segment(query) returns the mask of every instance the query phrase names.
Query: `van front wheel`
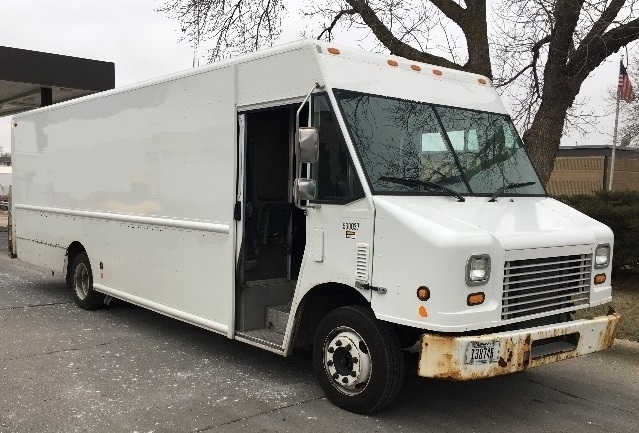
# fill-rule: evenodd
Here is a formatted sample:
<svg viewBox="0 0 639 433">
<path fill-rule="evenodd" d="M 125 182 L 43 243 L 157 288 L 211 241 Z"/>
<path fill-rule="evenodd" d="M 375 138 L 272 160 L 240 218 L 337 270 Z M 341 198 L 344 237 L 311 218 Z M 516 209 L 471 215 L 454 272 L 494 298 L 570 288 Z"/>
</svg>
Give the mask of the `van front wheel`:
<svg viewBox="0 0 639 433">
<path fill-rule="evenodd" d="M 317 327 L 313 347 L 313 359 L 315 371 L 320 385 L 327 396 L 337 407 L 356 413 L 368 413 L 379 410 L 391 403 L 399 392 L 402 383 L 404 366 L 400 343 L 393 329 L 387 324 L 376 319 L 370 308 L 358 306 L 349 306 L 336 309 L 328 313 Z"/>
<path fill-rule="evenodd" d="M 68 280 L 70 289 L 72 293 L 75 303 L 81 308 L 87 310 L 97 309 L 104 306 L 105 295 L 101 293 L 97 292 L 93 289 L 93 279 L 91 267 L 87 254 L 83 252 L 76 255 L 71 268 L 71 274 Z"/>
</svg>

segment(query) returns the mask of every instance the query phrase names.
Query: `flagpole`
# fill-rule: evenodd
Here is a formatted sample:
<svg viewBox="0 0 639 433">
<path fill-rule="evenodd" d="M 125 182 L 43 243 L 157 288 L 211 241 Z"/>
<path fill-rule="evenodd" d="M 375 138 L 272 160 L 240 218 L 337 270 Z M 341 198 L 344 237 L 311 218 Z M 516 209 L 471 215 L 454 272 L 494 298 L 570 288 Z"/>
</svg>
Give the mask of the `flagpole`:
<svg viewBox="0 0 639 433">
<path fill-rule="evenodd" d="M 615 125 L 614 129 L 613 142 L 611 157 L 609 180 L 608 191 L 612 191 L 613 179 L 614 172 L 616 147 L 617 143 L 618 123 L 619 114 L 620 106 L 620 97 L 619 92 L 617 92 L 616 109 Z"/>
<path fill-rule="evenodd" d="M 612 191 L 616 151 L 617 140 L 618 128 L 618 123 L 620 107 L 620 101 L 621 93 L 618 88 L 617 92 L 615 124 L 613 138 L 613 143 L 611 155 L 611 160 L 609 178 L 608 191 Z M 623 62 L 623 54 L 621 57 L 621 62 Z"/>
</svg>

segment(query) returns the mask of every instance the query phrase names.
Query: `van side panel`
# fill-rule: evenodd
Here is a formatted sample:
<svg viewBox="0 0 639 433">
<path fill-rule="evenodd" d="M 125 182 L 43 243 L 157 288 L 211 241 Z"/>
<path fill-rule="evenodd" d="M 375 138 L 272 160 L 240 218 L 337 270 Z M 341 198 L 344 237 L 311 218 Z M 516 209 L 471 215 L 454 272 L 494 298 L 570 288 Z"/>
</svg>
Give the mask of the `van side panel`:
<svg viewBox="0 0 639 433">
<path fill-rule="evenodd" d="M 130 90 L 102 95 L 16 117 L 13 135 L 15 227 L 18 257 L 24 261 L 62 272 L 66 248 L 75 240 L 83 244 L 91 262 L 95 283 L 137 297 L 142 305 L 145 299 L 221 325 L 228 325 L 231 318 L 229 307 L 233 277 L 232 217 L 235 193 L 235 145 L 236 133 L 234 69 L 230 66 Z"/>
<path fill-rule="evenodd" d="M 293 100 L 297 102 L 306 95 L 317 82 L 324 84 L 317 62 L 312 50 L 316 50 L 314 46 L 308 46 L 303 49 L 297 48 L 281 52 L 276 55 L 268 55 L 247 61 L 239 63 L 238 68 L 238 106 L 248 109 L 251 105 L 260 104 L 267 104 L 272 106 L 283 105 Z"/>
</svg>

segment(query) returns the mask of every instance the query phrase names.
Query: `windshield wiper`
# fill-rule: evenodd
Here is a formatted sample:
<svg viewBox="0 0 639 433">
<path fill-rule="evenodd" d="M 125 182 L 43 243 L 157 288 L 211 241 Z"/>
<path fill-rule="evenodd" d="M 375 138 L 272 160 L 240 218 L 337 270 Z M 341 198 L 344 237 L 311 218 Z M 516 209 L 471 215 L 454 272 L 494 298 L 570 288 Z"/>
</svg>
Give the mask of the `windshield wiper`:
<svg viewBox="0 0 639 433">
<path fill-rule="evenodd" d="M 403 185 L 410 186 L 414 186 L 419 185 L 433 188 L 441 190 L 448 193 L 448 194 L 457 198 L 459 202 L 464 202 L 465 198 L 455 191 L 442 185 L 429 181 L 425 181 L 417 179 L 405 178 L 383 176 L 378 180 L 397 183 Z"/>
<path fill-rule="evenodd" d="M 502 193 L 507 190 L 512 189 L 529 186 L 536 184 L 538 182 L 532 181 L 529 182 L 517 183 L 512 183 L 505 186 L 496 191 L 491 197 L 492 198 L 488 201 L 491 202 L 497 202 L 496 198 Z"/>
</svg>

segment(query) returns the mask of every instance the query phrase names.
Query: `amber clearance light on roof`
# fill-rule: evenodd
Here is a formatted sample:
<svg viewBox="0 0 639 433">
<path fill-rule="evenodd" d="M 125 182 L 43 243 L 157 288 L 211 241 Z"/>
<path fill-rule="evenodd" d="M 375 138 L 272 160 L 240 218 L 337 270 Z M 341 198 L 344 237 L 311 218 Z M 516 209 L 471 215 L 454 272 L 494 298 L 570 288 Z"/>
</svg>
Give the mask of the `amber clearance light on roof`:
<svg viewBox="0 0 639 433">
<path fill-rule="evenodd" d="M 411 65 L 411 69 L 415 71 L 421 71 L 421 67 L 417 65 Z"/>
<path fill-rule="evenodd" d="M 340 54 L 340 50 L 336 48 L 332 47 L 331 47 L 327 49 L 328 52 L 335 55 L 339 55 Z"/>
<path fill-rule="evenodd" d="M 431 72 L 433 72 L 433 74 L 440 76 L 443 74 L 441 70 L 435 69 Z"/>
<path fill-rule="evenodd" d="M 394 60 L 388 60 L 387 63 L 391 66 L 396 67 L 398 66 L 398 62 Z"/>
</svg>

